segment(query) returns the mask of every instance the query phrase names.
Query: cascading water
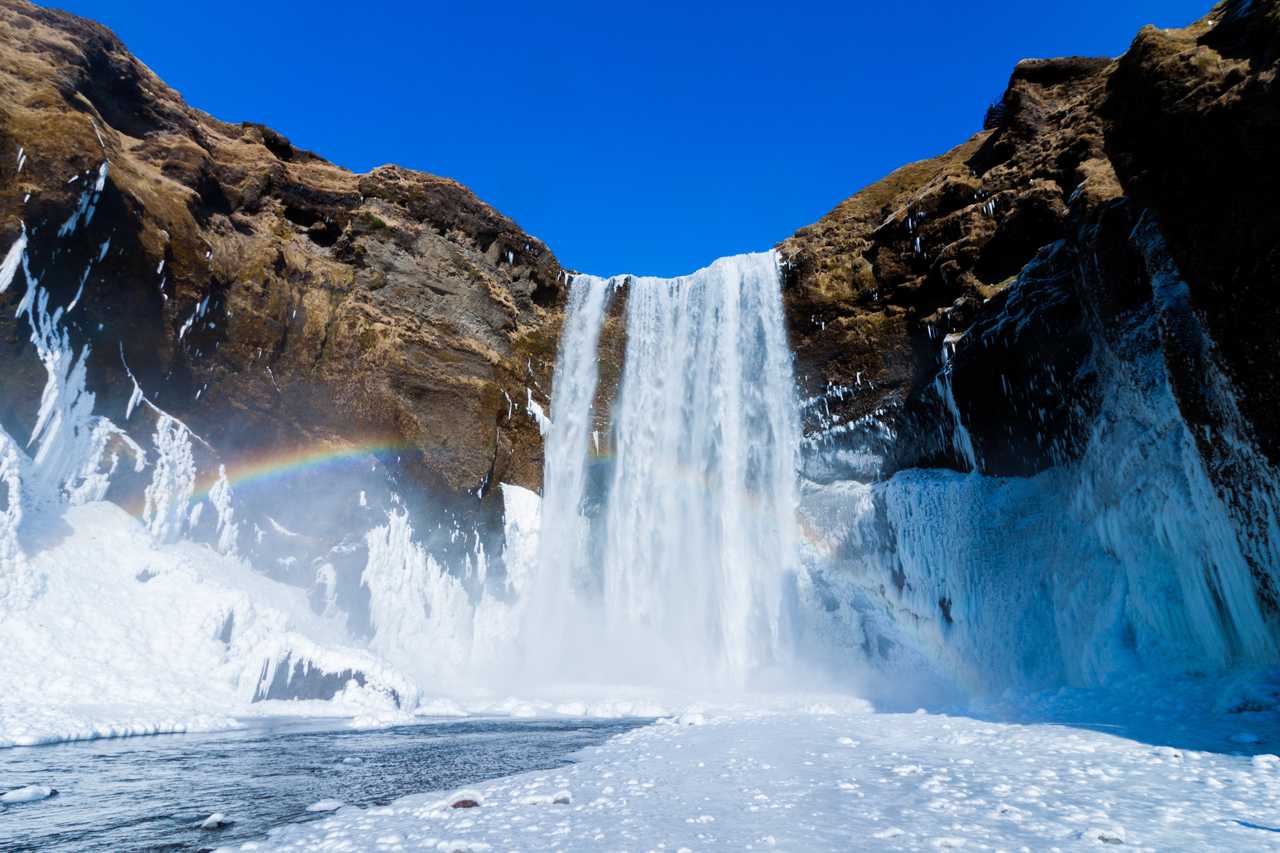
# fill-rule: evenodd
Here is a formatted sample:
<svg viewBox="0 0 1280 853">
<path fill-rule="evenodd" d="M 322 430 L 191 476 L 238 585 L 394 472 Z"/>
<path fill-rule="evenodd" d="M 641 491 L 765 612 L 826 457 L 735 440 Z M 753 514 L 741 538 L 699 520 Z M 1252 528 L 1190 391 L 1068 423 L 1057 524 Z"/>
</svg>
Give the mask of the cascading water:
<svg viewBox="0 0 1280 853">
<path fill-rule="evenodd" d="M 784 651 L 783 597 L 796 555 L 796 459 L 799 431 L 791 358 L 786 339 L 776 255 L 764 253 L 722 259 L 694 274 L 674 279 L 576 277 L 570 296 L 547 443 L 546 486 L 538 576 L 526 620 L 561 665 L 567 655 L 586 665 L 568 670 L 650 683 L 745 684 L 754 672 L 780 659 Z M 605 457 L 611 467 L 594 495 L 586 464 L 596 445 L 592 430 L 599 338 L 610 293 L 626 286 L 626 359 Z"/>
<path fill-rule="evenodd" d="M 584 566 L 587 525 L 582 510 L 587 481 L 587 444 L 592 432 L 592 407 L 598 380 L 597 348 L 612 282 L 582 274 L 572 281 L 557 361 L 550 428 L 545 430 L 544 492 L 536 574 L 531 581 L 523 626 L 527 649 L 536 644 L 539 651 L 528 663 L 540 677 L 555 673 L 574 651 L 570 646 L 570 626 L 582 618 L 575 591 L 575 577 Z"/>
</svg>

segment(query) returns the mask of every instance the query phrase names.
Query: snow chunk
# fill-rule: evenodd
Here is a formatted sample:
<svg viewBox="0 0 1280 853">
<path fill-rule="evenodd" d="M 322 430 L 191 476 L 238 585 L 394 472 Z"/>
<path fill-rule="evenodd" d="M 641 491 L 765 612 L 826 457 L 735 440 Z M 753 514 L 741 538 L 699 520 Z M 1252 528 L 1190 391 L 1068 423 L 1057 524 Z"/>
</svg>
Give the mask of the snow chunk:
<svg viewBox="0 0 1280 853">
<path fill-rule="evenodd" d="M 35 802 L 49 798 L 57 794 L 57 790 L 49 786 L 37 785 L 31 785 L 8 791 L 0 796 L 0 803 L 11 804 Z"/>
<path fill-rule="evenodd" d="M 1082 840 L 1103 844 L 1126 844 L 1126 835 L 1125 828 L 1118 826 L 1095 826 L 1087 829 L 1081 833 Z"/>
</svg>

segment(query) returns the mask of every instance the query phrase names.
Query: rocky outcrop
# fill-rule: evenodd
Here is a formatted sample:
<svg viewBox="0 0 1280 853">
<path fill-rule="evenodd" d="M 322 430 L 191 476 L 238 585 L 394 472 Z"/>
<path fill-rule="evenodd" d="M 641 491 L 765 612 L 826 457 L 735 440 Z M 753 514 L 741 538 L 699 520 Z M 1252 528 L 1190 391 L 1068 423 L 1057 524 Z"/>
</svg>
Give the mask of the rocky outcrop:
<svg viewBox="0 0 1280 853">
<path fill-rule="evenodd" d="M 985 130 L 944 156 L 907 166 L 844 202 L 827 216 L 779 245 L 787 270 L 786 294 L 799 373 L 809 395 L 807 421 L 814 477 L 876 476 L 909 466 L 943 466 L 998 475 L 1029 475 L 1079 454 L 1098 401 L 1088 359 L 1130 310 L 1153 303 L 1151 276 L 1134 232 L 1140 222 L 1153 223 L 1190 289 L 1192 317 L 1202 320 L 1216 346 L 1206 351 L 1193 329 L 1165 325 L 1162 347 L 1186 419 L 1206 436 L 1205 456 L 1225 417 L 1206 393 L 1205 370 L 1221 368 L 1237 394 L 1249 435 L 1275 463 L 1280 442 L 1274 359 L 1268 333 L 1280 319 L 1273 290 L 1280 273 L 1275 193 L 1280 175 L 1269 160 L 1280 139 L 1275 81 L 1280 53 L 1280 3 L 1231 1 L 1184 30 L 1143 29 L 1128 52 L 1115 61 L 1077 58 L 1019 62 L 1003 99 L 988 112 Z M 887 469 L 870 471 L 830 463 L 851 446 L 871 446 L 889 459 Z"/>
<path fill-rule="evenodd" d="M 391 166 L 356 175 L 296 147 L 266 126 L 224 123 L 191 108 L 100 25 L 18 0 L 0 0 L 0 241 L 6 248 L 26 229 L 31 270 L 62 306 L 75 342 L 92 346 L 90 386 L 97 392 L 99 411 L 122 421 L 134 374 L 150 399 L 191 425 L 229 464 L 302 446 L 386 447 L 405 474 L 441 497 L 483 494 L 500 480 L 537 488 L 541 478 L 541 443 L 536 424 L 521 413 L 530 386 L 545 405 L 558 328 L 561 269 L 549 249 L 455 181 Z M 44 379 L 43 368 L 27 353 L 29 331 L 0 305 L 1 422 L 29 428 Z M 9 303 L 22 295 L 16 287 L 0 298 Z"/>
<path fill-rule="evenodd" d="M 1228 0 L 1185 30 L 1144 29 L 1121 58 L 1023 61 L 979 134 L 943 156 L 903 168 L 780 244 L 798 373 L 807 390 L 805 472 L 810 481 L 882 481 L 903 469 L 952 469 L 989 476 L 957 479 L 914 471 L 880 484 L 880 515 L 904 489 L 933 510 L 883 525 L 866 538 L 889 543 L 882 569 L 865 553 L 832 575 L 907 624 L 928 626 L 947 642 L 1008 620 L 981 595 L 1001 565 L 1015 566 L 1033 596 L 1009 610 L 1025 614 L 1052 599 L 1046 625 L 1105 624 L 1101 600 L 1067 617 L 1075 592 L 1102 577 L 1124 577 L 1138 613 L 1146 600 L 1185 599 L 1221 635 L 1196 654 L 1215 664 L 1273 662 L 1280 625 L 1280 474 L 1280 420 L 1273 330 L 1280 325 L 1280 216 L 1274 202 L 1280 182 L 1273 152 L 1280 149 L 1280 1 Z M 1097 526 L 1079 539 L 1101 536 L 1100 557 L 1077 557 L 1038 587 L 1034 571 L 1078 545 L 1029 537 L 1040 547 L 1017 551 L 1028 539 L 1024 521 L 1057 513 Z M 966 564 L 974 585 L 959 596 L 936 578 Z M 1203 584 L 1213 591 L 1201 603 L 1189 592 L 1146 593 L 1147 586 L 1178 580 L 1188 590 Z M 1083 565 L 1098 566 L 1067 596 L 1046 592 Z M 1000 490 L 1026 490 L 1012 512 L 1001 508 Z"/>
<path fill-rule="evenodd" d="M 1047 246 L 1063 239 L 1081 218 L 1122 194 L 1105 155 L 1102 124 L 1094 112 L 1104 93 L 1109 64 L 1102 60 L 1074 59 L 1020 62 L 1002 101 L 988 116 L 992 127 L 939 158 L 908 166 L 851 198 L 814 226 L 802 230 L 779 246 L 788 266 L 788 298 L 799 372 L 813 395 L 823 397 L 822 410 L 809 424 L 815 432 L 868 418 L 895 422 L 895 435 L 913 440 L 894 442 L 898 467 L 916 464 L 960 464 L 928 422 L 947 418 L 933 384 L 946 354 L 957 353 L 962 336 L 980 319 L 997 315 L 1019 273 Z M 988 467 L 1016 473 L 1050 464 L 1052 439 L 1034 447 L 1013 448 L 987 460 Z M 1021 344 L 1050 357 L 1043 347 L 1072 346 L 1069 337 L 1037 335 Z M 1030 386 L 1018 371 L 1035 366 L 1004 359 L 1012 372 L 998 385 Z M 999 436 L 1024 435 L 1015 415 Z"/>
</svg>

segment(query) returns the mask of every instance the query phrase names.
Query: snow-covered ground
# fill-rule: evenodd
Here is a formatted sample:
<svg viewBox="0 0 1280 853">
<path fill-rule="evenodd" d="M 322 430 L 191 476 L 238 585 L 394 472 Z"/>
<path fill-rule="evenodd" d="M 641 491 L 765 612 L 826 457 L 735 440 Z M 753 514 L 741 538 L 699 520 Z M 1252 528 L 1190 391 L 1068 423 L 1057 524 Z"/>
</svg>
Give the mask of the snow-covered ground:
<svg viewBox="0 0 1280 853">
<path fill-rule="evenodd" d="M 7 611 L 0 620 L 0 679 L 4 694 L 0 707 L 0 747 L 90 738 L 219 729 L 236 725 L 233 715 L 262 713 L 385 714 L 398 710 L 386 690 L 398 689 L 412 709 L 414 687 L 367 652 L 343 646 L 348 641 L 342 623 L 313 614 L 303 591 L 267 579 L 240 561 L 191 542 L 155 545 L 140 522 L 112 503 L 94 502 L 42 518 L 28 536 L 40 546 L 31 550 L 26 567 L 43 587 L 28 605 Z M 252 702 L 277 665 L 292 658 L 334 671 L 356 669 L 366 674 L 365 687 L 350 683 L 333 703 Z"/>
<path fill-rule="evenodd" d="M 490 716 L 657 717 L 683 708 L 682 697 L 668 697 L 658 691 L 629 691 L 598 687 L 514 696 L 482 690 L 425 693 L 422 680 L 405 674 L 349 635 L 343 614 L 320 615 L 311 608 L 305 590 L 269 579 L 243 560 L 190 541 L 157 543 L 142 523 L 113 503 L 97 501 L 29 517 L 24 536 L 29 551 L 18 565 L 39 590 L 29 600 L 11 608 L 0 598 L 0 748 L 109 737 L 226 729 L 244 717 L 278 715 L 350 718 L 354 727 L 377 727 L 408 722 L 418 717 Z M 326 691 L 310 691 L 319 678 L 326 680 Z"/>
<path fill-rule="evenodd" d="M 1071 850 L 1106 844 L 1141 850 L 1280 850 L 1280 757 L 1280 733 L 1275 714 L 1202 717 L 1204 695 L 1189 681 L 1152 708 L 1149 692 L 1114 694 L 1110 705 L 1095 692 L 1062 691 L 1019 706 L 1026 713 L 1073 722 L 1016 723 L 934 713 L 884 714 L 850 700 L 800 710 L 689 714 L 624 734 L 584 753 L 578 763 L 558 771 L 529 773 L 491 782 L 469 791 L 408 796 L 384 808 L 345 808 L 322 820 L 275 829 L 267 840 L 241 846 L 244 850 L 827 850 L 880 849 Z M 1144 723 L 1168 733 L 1168 737 L 1134 736 Z M 479 806 L 454 809 L 452 803 L 469 799 Z"/>
</svg>

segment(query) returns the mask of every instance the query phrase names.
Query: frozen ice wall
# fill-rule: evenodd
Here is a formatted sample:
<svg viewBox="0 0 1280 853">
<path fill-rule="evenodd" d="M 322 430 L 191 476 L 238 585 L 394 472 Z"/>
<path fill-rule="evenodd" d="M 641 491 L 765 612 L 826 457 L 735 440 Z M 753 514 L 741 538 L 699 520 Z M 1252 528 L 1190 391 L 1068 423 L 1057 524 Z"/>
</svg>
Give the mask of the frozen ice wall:
<svg viewBox="0 0 1280 853">
<path fill-rule="evenodd" d="M 885 481 L 806 484 L 803 501 L 805 526 L 816 533 L 806 551 L 808 612 L 826 614 L 808 628 L 897 676 L 899 687 L 910 671 L 924 681 L 989 692 L 1011 685 L 1100 684 L 1133 672 L 1184 672 L 1273 663 L 1279 658 L 1277 614 L 1265 604 L 1266 591 L 1279 588 L 1277 474 L 1251 446 L 1227 378 L 1215 367 L 1211 343 L 1188 305 L 1187 292 L 1158 232 L 1148 219 L 1131 235 L 1151 278 L 1153 303 L 1139 306 L 1108 330 L 1096 328 L 1089 371 L 1098 375 L 1102 396 L 1080 457 L 1031 477 L 996 477 L 942 470 L 905 470 Z M 1172 348 L 1185 360 L 1198 359 L 1197 387 L 1219 426 L 1208 441 L 1199 441 L 1180 408 L 1165 353 Z M 954 423 L 952 440 L 971 473 L 976 461 L 951 391 L 947 364 L 936 385 Z"/>
</svg>

